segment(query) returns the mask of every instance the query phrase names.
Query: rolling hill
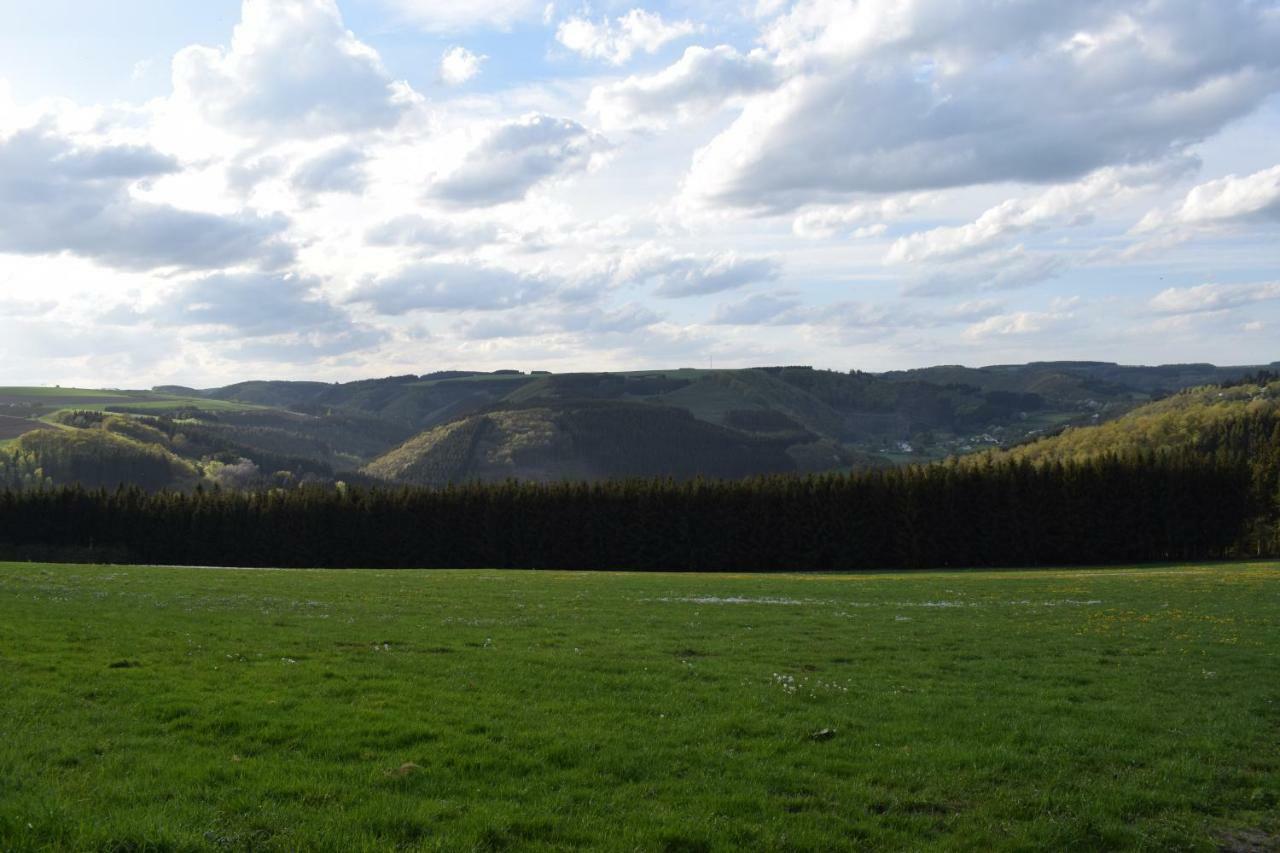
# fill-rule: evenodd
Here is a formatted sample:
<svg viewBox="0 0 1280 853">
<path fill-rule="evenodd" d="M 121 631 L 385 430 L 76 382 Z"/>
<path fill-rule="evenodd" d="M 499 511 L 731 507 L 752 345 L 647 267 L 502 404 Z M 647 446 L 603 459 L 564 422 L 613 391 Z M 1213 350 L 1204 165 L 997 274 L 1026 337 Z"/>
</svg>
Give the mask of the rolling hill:
<svg viewBox="0 0 1280 853">
<path fill-rule="evenodd" d="M 757 474 L 791 472 L 814 468 L 813 458 L 822 460 L 821 469 L 853 466 L 856 455 L 811 433 L 791 427 L 775 434 L 731 429 L 701 420 L 685 409 L 670 406 L 629 402 L 578 401 L 557 406 L 533 405 L 472 416 L 428 430 L 364 467 L 364 472 L 379 479 L 423 485 L 443 485 L 452 481 L 517 479 L 534 480 L 576 479 L 590 480 L 651 476 L 735 478 Z"/>
<path fill-rule="evenodd" d="M 785 366 L 730 370 L 689 369 L 569 374 L 451 371 L 337 383 L 306 381 L 250 381 L 208 390 L 169 385 L 146 391 L 45 388 L 0 388 L 0 485 L 73 482 L 110 487 L 121 481 L 186 490 L 200 483 L 237 487 L 286 487 L 310 481 L 386 482 L 430 485 L 477 480 L 605 479 L 631 476 L 734 477 L 785 472 L 839 471 L 1008 449 L 1029 457 L 1052 445 L 1074 454 L 1092 440 L 1082 426 L 1114 423 L 1129 430 L 1140 412 L 1166 412 L 1187 406 L 1184 387 L 1241 380 L 1260 368 L 1201 365 L 1133 367 L 1097 362 L 1058 362 L 973 368 L 948 366 L 881 374 Z M 1057 436 L 1053 445 L 1033 442 L 1045 435 Z"/>
<path fill-rule="evenodd" d="M 1198 454 L 1239 453 L 1256 462 L 1264 455 L 1280 453 L 1280 377 L 1268 373 L 1250 381 L 1192 388 L 1137 408 L 1111 421 L 1091 426 L 1068 428 L 1058 434 L 994 453 L 994 457 L 1045 463 L 1088 460 L 1113 454 L 1194 452 Z"/>
<path fill-rule="evenodd" d="M 1004 450 L 957 458 L 949 464 L 971 472 L 989 462 L 996 465 L 1012 460 L 1036 466 L 1106 465 L 1118 460 L 1140 458 L 1179 465 L 1219 464 L 1240 473 L 1248 484 L 1247 521 L 1238 553 L 1256 555 L 1280 552 L 1280 374 L 1269 371 L 1246 379 L 1187 389 L 1166 398 L 1139 407 L 1111 421 L 1090 426 L 1064 429 L 1061 433 Z"/>
</svg>

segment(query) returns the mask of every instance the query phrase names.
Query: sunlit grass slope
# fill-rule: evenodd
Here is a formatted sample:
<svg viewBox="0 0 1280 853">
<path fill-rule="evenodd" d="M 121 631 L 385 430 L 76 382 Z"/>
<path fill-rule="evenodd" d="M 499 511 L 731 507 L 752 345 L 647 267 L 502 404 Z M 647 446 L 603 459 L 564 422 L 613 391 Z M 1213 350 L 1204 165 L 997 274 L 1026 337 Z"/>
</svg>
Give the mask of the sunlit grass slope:
<svg viewBox="0 0 1280 853">
<path fill-rule="evenodd" d="M 704 850 L 963 849 L 1215 849 L 1233 840 L 1275 841 L 1280 794 L 1280 568 L 1264 564 L 1156 569 L 836 576 L 647 575 L 417 571 L 248 571 L 8 564 L 0 566 L 0 849 L 531 849 Z"/>
</svg>

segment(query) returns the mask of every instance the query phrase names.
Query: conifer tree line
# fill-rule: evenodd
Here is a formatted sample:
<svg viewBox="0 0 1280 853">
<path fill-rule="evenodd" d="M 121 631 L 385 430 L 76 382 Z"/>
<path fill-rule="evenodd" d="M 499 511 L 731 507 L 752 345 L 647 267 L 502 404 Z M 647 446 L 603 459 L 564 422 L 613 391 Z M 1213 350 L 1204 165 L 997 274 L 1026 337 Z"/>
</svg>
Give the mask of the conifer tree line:
<svg viewBox="0 0 1280 853">
<path fill-rule="evenodd" d="M 150 493 L 132 486 L 112 492 L 63 487 L 0 492 L 0 556 L 173 564 L 306 567 L 483 567 L 537 569 L 792 571 L 1063 565 L 1211 559 L 1280 554 L 1277 518 L 1280 502 L 1280 455 L 1275 444 L 1260 453 L 1249 435 L 1250 455 L 1222 445 L 1217 452 L 1154 452 L 1047 463 L 991 459 L 832 475 L 766 477 L 732 481 L 623 480 L 597 483 L 509 483 L 460 485 L 439 489 L 320 487 L 252 492 L 209 490 Z"/>
</svg>

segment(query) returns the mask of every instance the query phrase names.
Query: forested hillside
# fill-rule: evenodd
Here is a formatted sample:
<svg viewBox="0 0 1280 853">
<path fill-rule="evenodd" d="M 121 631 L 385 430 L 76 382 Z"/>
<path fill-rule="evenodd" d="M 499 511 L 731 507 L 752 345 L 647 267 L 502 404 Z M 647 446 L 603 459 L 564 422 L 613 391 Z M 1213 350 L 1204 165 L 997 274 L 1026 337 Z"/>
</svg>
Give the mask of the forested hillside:
<svg viewBox="0 0 1280 853">
<path fill-rule="evenodd" d="M 697 476 L 720 478 L 854 466 L 855 455 L 791 422 L 782 424 L 754 421 L 737 430 L 699 420 L 685 409 L 641 403 L 579 401 L 554 407 L 533 405 L 472 416 L 425 432 L 368 465 L 363 472 L 387 481 L 437 486 L 474 479 L 493 481 L 509 478 L 543 481 L 561 479 L 595 480 L 663 475 L 685 479 Z"/>
<path fill-rule="evenodd" d="M 1136 369 L 1100 363 L 1066 363 L 972 369 L 960 367 L 884 375 L 787 367 L 713 371 L 685 370 L 622 374 L 530 375 L 503 399 L 475 415 L 432 427 L 364 468 L 365 473 L 384 480 L 422 484 L 479 480 L 580 478 L 597 479 L 631 475 L 714 476 L 854 469 L 917 462 L 1011 445 L 1074 424 L 1094 424 L 1122 414 L 1166 392 L 1166 387 L 1214 376 L 1243 377 L 1249 370 L 1196 365 Z M 459 380 L 435 379 L 427 383 L 437 389 Z M 670 415 L 681 410 L 703 425 Z M 514 383 L 520 379 L 506 374 L 500 381 Z"/>
<path fill-rule="evenodd" d="M 743 570 L 1039 565 L 1226 558 L 1280 554 L 1280 376 L 1261 374 L 1224 385 L 1190 389 L 1142 406 L 1109 423 L 1075 428 L 1013 448 L 918 465 L 876 468 L 846 457 L 847 472 L 797 476 L 796 442 L 824 443 L 792 416 L 773 409 L 726 409 L 736 428 L 715 425 L 683 409 L 597 394 L 584 400 L 582 379 L 558 405 L 541 395 L 429 429 L 366 465 L 367 485 L 268 476 L 236 454 L 255 452 L 197 419 L 142 418 L 107 412 L 62 412 L 52 428 L 23 435 L 2 471 L 13 489 L 0 497 L 0 555 L 197 563 L 321 566 L 455 566 Z M 67 479 L 108 488 L 118 478 L 137 484 L 122 492 L 55 488 Z M 750 476 L 765 464 L 775 466 L 769 476 Z M 644 476 L 661 465 L 662 478 Z"/>
<path fill-rule="evenodd" d="M 1208 454 L 1220 452 L 1238 453 L 1253 456 L 1280 445 L 1280 375 L 1262 374 L 1251 381 L 1188 389 L 1162 400 L 1145 405 L 1109 422 L 1085 428 L 1068 428 L 1057 435 L 1021 445 L 1004 452 L 1006 457 L 1034 461 L 1081 460 L 1107 453 L 1138 451 L 1162 452 L 1186 449 Z"/>
<path fill-rule="evenodd" d="M 1157 399 L 1178 407 L 1178 389 L 1206 381 L 1237 381 L 1259 369 L 1193 365 L 1130 367 L 1089 361 L 975 368 L 941 367 L 885 374 L 828 371 L 797 365 L 735 370 L 690 369 L 578 374 L 450 371 L 342 383 L 257 381 L 204 390 L 172 385 L 145 391 L 44 388 L 0 388 L 0 487 L 26 488 L 77 483 L 90 487 L 136 484 L 151 489 L 191 489 L 200 484 L 236 488 L 294 488 L 305 483 L 394 483 L 436 486 L 470 481 L 604 479 L 652 476 L 730 478 L 766 474 L 864 470 L 1013 447 L 1066 428 L 1107 423 Z M 1114 438 L 1071 428 L 1069 442 L 1096 443 L 1105 450 Z"/>
<path fill-rule="evenodd" d="M 1113 421 L 1095 426 L 1067 429 L 1060 434 L 1003 451 L 959 458 L 952 464 L 971 471 L 988 465 L 1023 464 L 1039 468 L 1094 464 L 1102 460 L 1195 458 L 1248 471 L 1249 519 L 1241 546 L 1241 553 L 1280 553 L 1280 374 L 1265 372 L 1223 385 L 1192 388 L 1137 409 Z"/>
</svg>

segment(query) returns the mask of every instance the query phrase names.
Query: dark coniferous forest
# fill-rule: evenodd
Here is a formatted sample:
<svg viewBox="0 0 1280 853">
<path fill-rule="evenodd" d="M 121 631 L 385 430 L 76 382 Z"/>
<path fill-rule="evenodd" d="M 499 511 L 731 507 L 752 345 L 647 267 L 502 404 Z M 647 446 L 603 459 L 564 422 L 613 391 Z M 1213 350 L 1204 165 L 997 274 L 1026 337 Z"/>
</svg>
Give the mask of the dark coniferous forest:
<svg viewBox="0 0 1280 853">
<path fill-rule="evenodd" d="M 498 567 L 531 569 L 720 570 L 778 571 L 1087 564 L 1228 558 L 1280 553 L 1276 524 L 1277 468 L 1273 457 L 1264 469 L 1226 453 L 1211 458 L 1185 453 L 1102 457 L 1088 461 L 1037 465 L 1023 460 L 930 466 L 851 474 L 722 481 L 629 480 L 590 484 L 477 484 L 438 489 L 310 488 L 249 493 L 222 490 L 150 494 L 133 486 L 112 492 L 68 488 L 0 494 L 0 536 L 11 556 L 179 564 L 322 567 Z"/>
</svg>

